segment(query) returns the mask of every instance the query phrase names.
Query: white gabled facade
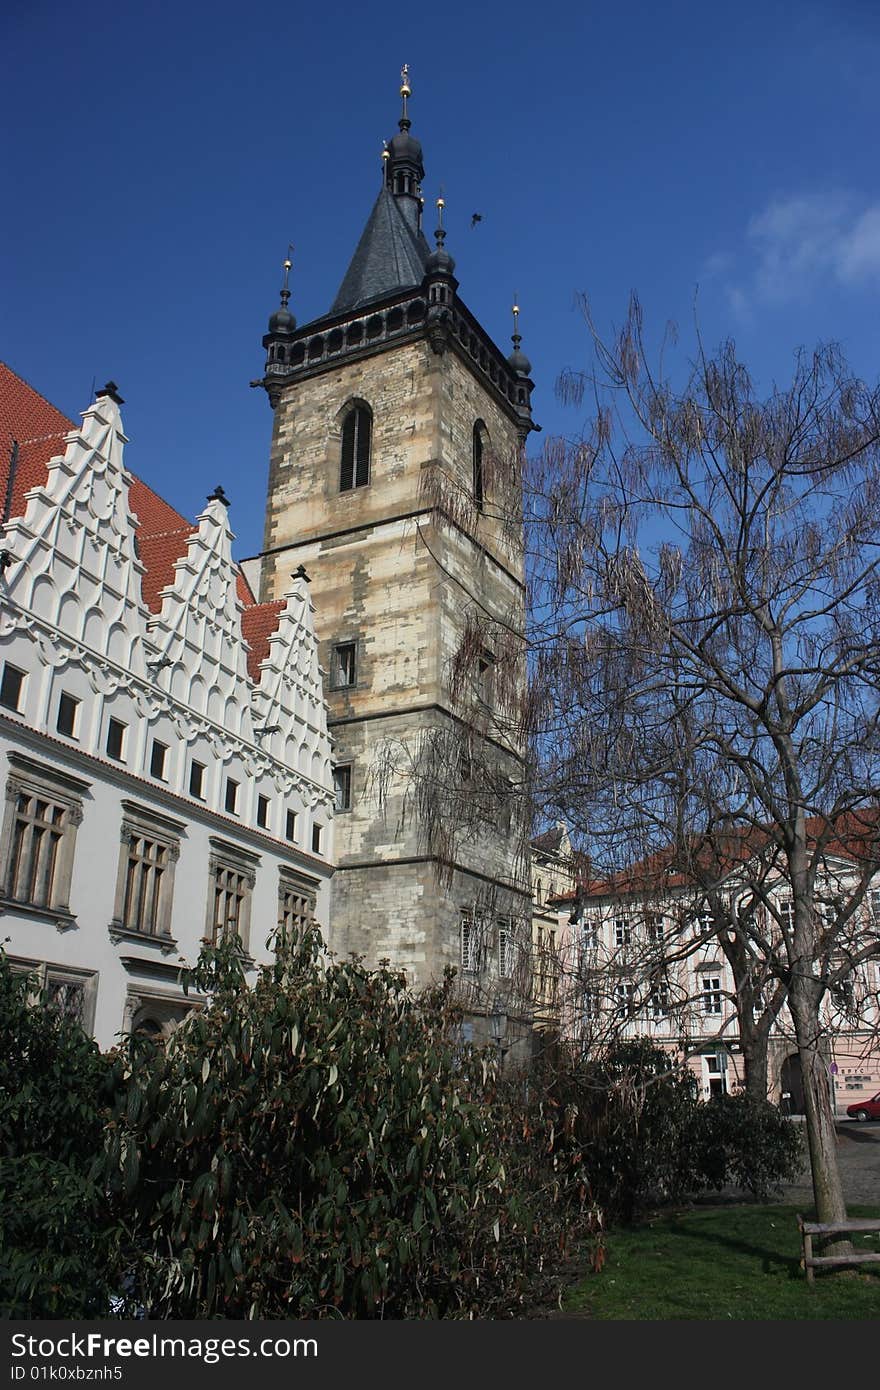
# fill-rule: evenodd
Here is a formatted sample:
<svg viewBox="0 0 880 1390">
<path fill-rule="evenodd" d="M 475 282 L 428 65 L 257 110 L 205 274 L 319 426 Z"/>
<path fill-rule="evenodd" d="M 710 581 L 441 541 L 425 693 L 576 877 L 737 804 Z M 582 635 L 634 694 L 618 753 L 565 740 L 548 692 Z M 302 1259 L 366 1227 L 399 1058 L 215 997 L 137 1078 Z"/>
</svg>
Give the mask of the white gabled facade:
<svg viewBox="0 0 880 1390">
<path fill-rule="evenodd" d="M 116 396 L 102 393 L 48 465 L 46 483 L 27 492 L 25 513 L 9 521 L 0 540 L 0 770 L 6 795 L 0 841 L 0 936 L 13 963 L 36 971 L 58 1001 L 79 1015 L 105 1048 L 126 1028 L 166 1029 L 191 1006 L 178 982 L 181 962 L 194 963 L 202 942 L 238 930 L 254 962 L 270 958 L 266 941 L 277 926 L 314 917 L 326 927 L 333 848 L 330 742 L 306 575 L 295 576 L 271 616 L 267 655 L 251 680 L 225 499 L 218 488 L 183 545 L 157 614 L 146 607 L 123 452 L 125 440 Z"/>
</svg>

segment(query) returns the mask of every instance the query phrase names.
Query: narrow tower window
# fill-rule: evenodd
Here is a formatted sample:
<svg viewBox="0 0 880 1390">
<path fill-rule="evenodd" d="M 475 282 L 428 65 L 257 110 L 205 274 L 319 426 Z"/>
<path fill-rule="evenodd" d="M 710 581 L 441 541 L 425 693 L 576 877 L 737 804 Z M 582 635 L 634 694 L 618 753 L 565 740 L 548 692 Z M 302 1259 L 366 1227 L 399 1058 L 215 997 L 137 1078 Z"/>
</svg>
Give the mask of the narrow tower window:
<svg viewBox="0 0 880 1390">
<path fill-rule="evenodd" d="M 483 436 L 484 426 L 482 421 L 476 421 L 473 430 L 473 478 L 472 482 L 474 502 L 477 509 L 482 512 L 484 503 L 483 447 Z"/>
<path fill-rule="evenodd" d="M 371 444 L 372 416 L 368 408 L 364 406 L 355 406 L 348 413 L 343 424 L 340 478 L 340 491 L 346 491 L 369 484 Z"/>
</svg>

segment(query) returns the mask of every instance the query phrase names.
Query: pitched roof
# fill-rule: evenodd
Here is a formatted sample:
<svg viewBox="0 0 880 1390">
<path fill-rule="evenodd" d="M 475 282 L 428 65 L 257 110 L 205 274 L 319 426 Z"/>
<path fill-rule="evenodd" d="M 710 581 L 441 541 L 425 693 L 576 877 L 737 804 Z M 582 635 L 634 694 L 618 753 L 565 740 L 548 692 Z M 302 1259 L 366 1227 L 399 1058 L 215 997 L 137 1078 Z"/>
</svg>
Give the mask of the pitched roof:
<svg viewBox="0 0 880 1390">
<path fill-rule="evenodd" d="M 709 880 L 719 882 L 768 851 L 776 858 L 777 840 L 768 826 L 737 827 L 713 836 L 695 837 L 685 853 L 670 845 L 604 879 L 583 880 L 575 892 L 561 897 L 560 901 L 591 898 L 654 895 L 672 889 L 701 887 Z M 826 859 L 841 859 L 876 869 L 880 863 L 880 812 L 875 806 L 863 806 L 832 818 L 812 817 L 806 820 L 807 843 L 810 850 Z"/>
<path fill-rule="evenodd" d="M 371 302 L 420 285 L 425 275 L 425 265 L 430 249 L 422 233 L 414 231 L 406 219 L 398 201 L 387 187 L 382 187 L 331 309 L 330 314 L 343 313 Z"/>
<path fill-rule="evenodd" d="M 48 461 L 64 452 L 65 435 L 78 427 L 4 363 L 0 363 L 0 514 L 4 519 L 24 514 L 26 491 L 46 483 Z M 133 473 L 129 504 L 137 519 L 137 543 L 139 555 L 146 568 L 142 583 L 144 602 L 151 611 L 158 612 L 161 607 L 160 591 L 174 580 L 174 563 L 187 552 L 187 539 L 194 529 L 193 524 Z M 244 575 L 239 571 L 237 578 L 238 597 L 245 606 L 254 604 L 254 595 Z M 19 445 L 15 465 L 11 468 L 13 440 Z"/>
</svg>

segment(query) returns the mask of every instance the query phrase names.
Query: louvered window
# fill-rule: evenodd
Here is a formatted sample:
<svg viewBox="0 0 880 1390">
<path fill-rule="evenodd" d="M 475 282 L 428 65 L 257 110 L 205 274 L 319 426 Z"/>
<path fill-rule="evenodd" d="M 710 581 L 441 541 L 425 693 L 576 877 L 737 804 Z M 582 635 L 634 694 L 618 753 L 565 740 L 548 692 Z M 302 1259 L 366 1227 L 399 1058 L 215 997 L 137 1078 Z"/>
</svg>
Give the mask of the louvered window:
<svg viewBox="0 0 880 1390">
<path fill-rule="evenodd" d="M 370 478 L 370 463 L 372 418 L 369 409 L 364 406 L 356 406 L 348 413 L 343 424 L 340 481 L 340 492 L 368 485 Z"/>
</svg>

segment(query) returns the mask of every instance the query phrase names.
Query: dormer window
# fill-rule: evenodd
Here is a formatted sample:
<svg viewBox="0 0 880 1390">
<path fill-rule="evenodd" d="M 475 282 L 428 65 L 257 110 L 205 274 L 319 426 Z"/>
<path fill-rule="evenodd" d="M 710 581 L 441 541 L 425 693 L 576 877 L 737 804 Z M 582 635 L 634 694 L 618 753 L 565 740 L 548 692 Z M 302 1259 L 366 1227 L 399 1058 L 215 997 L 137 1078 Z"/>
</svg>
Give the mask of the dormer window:
<svg viewBox="0 0 880 1390">
<path fill-rule="evenodd" d="M 346 491 L 367 485 L 370 480 L 370 468 L 372 417 L 369 408 L 363 405 L 356 405 L 348 412 L 343 423 L 340 477 L 340 491 Z"/>
</svg>

